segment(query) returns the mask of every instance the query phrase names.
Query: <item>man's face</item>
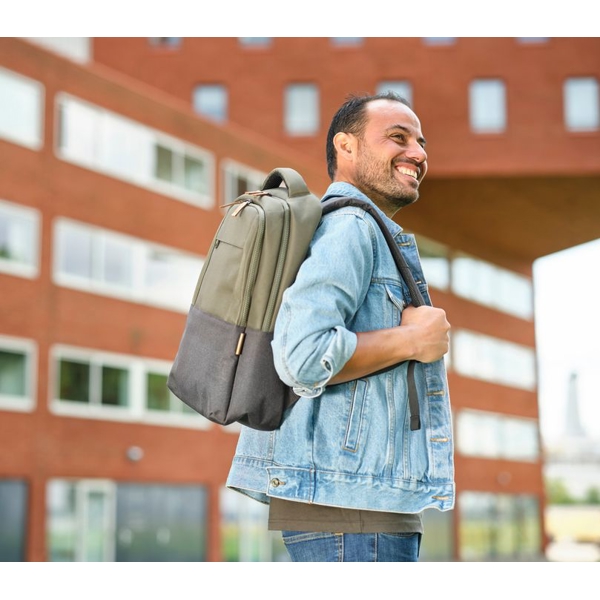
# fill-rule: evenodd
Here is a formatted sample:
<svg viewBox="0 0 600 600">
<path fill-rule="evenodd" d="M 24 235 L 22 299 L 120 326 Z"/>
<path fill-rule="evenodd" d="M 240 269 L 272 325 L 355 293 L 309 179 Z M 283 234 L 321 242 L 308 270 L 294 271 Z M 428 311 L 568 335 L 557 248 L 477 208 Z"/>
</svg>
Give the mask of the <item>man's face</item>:
<svg viewBox="0 0 600 600">
<path fill-rule="evenodd" d="M 427 171 L 427 155 L 424 149 L 425 141 L 422 134 L 419 120 L 411 109 L 402 103 L 391 100 L 376 100 L 367 104 L 366 111 L 368 119 L 362 136 L 358 138 L 357 152 L 354 167 L 354 184 L 365 193 L 388 214 L 392 215 L 401 208 L 416 201 L 419 196 L 419 186 Z"/>
</svg>

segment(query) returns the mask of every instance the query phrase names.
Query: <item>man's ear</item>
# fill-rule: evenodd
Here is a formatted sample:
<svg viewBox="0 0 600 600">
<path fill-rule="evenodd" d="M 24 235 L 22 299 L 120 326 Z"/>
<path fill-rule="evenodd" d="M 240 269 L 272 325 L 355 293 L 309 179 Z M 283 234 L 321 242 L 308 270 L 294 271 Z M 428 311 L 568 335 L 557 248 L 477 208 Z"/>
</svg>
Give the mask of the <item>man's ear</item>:
<svg viewBox="0 0 600 600">
<path fill-rule="evenodd" d="M 339 132 L 333 137 L 333 142 L 337 152 L 338 163 L 342 161 L 352 161 L 356 154 L 357 139 L 353 134 L 344 132 Z"/>
</svg>

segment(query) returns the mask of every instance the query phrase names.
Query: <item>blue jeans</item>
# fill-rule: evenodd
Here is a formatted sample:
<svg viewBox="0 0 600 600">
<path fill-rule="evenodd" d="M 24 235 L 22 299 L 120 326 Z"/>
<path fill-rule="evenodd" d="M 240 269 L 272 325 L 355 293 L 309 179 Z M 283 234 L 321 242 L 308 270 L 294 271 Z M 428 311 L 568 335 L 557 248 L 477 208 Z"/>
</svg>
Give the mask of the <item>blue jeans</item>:
<svg viewBox="0 0 600 600">
<path fill-rule="evenodd" d="M 282 535 L 285 546 L 293 562 L 417 562 L 421 539 L 421 533 L 334 533 L 291 531 L 283 531 Z"/>
</svg>

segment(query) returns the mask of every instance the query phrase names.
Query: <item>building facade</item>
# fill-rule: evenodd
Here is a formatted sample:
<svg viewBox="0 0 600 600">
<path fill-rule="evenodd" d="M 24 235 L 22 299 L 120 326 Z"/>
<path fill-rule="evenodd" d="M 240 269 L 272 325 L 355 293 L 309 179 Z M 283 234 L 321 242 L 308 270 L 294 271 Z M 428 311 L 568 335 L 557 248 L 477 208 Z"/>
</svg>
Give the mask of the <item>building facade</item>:
<svg viewBox="0 0 600 600">
<path fill-rule="evenodd" d="M 0 250 L 0 560 L 78 560 L 285 560 L 280 541 L 265 528 L 266 508 L 223 488 L 238 433 L 209 423 L 169 394 L 164 383 L 178 346 L 195 281 L 225 204 L 247 188 L 256 188 L 272 168 L 285 165 L 298 169 L 316 194 L 327 189 L 323 139 L 332 113 L 349 92 L 392 88 L 410 97 L 424 125 L 431 165 L 419 203 L 399 215 L 399 223 L 417 235 L 433 302 L 445 308 L 453 327 L 448 366 L 455 427 L 457 506 L 451 514 L 427 510 L 423 560 L 526 560 L 542 556 L 545 548 L 543 462 L 539 432 L 531 268 L 534 258 L 598 237 L 600 210 L 594 200 L 600 181 L 599 42 L 595 40 L 284 38 L 99 38 L 69 41 L 0 39 Z"/>
</svg>

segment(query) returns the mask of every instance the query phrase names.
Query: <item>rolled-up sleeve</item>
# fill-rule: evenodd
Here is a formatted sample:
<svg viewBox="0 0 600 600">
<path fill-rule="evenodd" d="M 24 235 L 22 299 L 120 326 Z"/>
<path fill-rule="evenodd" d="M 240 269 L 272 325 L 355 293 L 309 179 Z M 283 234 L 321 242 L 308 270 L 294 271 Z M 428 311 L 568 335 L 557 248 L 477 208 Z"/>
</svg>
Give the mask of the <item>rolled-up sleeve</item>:
<svg viewBox="0 0 600 600">
<path fill-rule="evenodd" d="M 308 255 L 301 267 L 294 283 L 285 291 L 275 326 L 272 345 L 275 365 L 280 378 L 300 396 L 312 398 L 322 394 L 329 380 L 339 372 L 355 352 L 357 341 L 356 333 L 349 329 L 349 325 L 366 296 L 370 284 L 373 265 L 374 234 L 371 225 L 355 212 L 342 209 L 325 217 L 317 230 Z"/>
</svg>

